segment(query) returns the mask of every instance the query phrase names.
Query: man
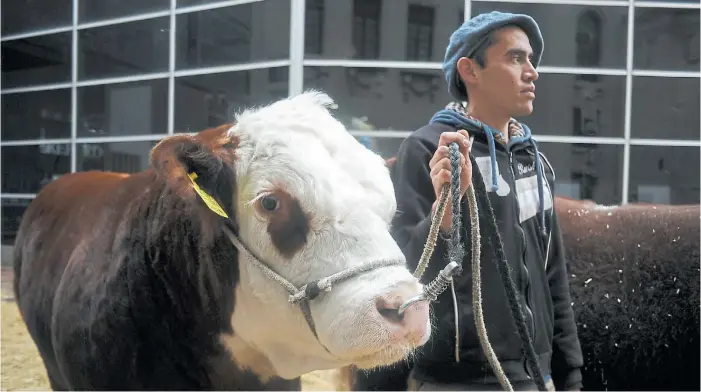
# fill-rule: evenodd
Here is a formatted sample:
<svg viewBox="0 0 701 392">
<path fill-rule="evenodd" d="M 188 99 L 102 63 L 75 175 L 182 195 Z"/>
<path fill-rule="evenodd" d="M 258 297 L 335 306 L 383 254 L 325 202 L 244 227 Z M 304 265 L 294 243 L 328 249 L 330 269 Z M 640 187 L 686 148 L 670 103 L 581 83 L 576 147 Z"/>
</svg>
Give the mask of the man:
<svg viewBox="0 0 701 392">
<path fill-rule="evenodd" d="M 580 390 L 582 358 L 571 304 L 565 256 L 557 219 L 553 207 L 554 172 L 532 138 L 529 127 L 512 119 L 532 113 L 535 94 L 536 68 L 542 56 L 543 42 L 538 24 L 528 15 L 491 12 L 476 16 L 463 24 L 450 38 L 443 66 L 449 90 L 456 100 L 434 115 L 429 124 L 414 132 L 401 145 L 394 168 L 395 191 L 398 199 L 398 213 L 393 223 L 394 236 L 406 255 L 411 268 L 415 268 L 422 252 L 442 185 L 451 180 L 447 145 L 452 141 L 460 141 L 462 157 L 461 191 L 464 195 L 475 169 L 479 170 L 485 182 L 507 258 L 542 372 L 550 390 Z M 436 330 L 415 360 L 408 383 L 412 390 L 499 390 L 500 386 L 479 344 L 472 307 L 469 252 L 463 261 L 464 272 L 454 280 L 458 308 L 455 313 L 451 290 L 446 290 L 434 305 Z M 506 295 L 494 259 L 494 250 L 482 240 L 482 298 L 488 338 L 508 378 L 516 390 L 536 390 L 536 386 L 521 350 L 521 341 L 511 317 Z M 451 211 L 448 204 L 441 226 L 441 234 L 423 281 L 430 281 L 447 262 L 447 239 L 450 233 Z M 471 168 L 468 151 L 473 154 L 479 167 Z M 463 196 L 463 222 L 469 222 Z M 463 241 L 470 241 L 469 230 L 463 233 Z"/>
</svg>

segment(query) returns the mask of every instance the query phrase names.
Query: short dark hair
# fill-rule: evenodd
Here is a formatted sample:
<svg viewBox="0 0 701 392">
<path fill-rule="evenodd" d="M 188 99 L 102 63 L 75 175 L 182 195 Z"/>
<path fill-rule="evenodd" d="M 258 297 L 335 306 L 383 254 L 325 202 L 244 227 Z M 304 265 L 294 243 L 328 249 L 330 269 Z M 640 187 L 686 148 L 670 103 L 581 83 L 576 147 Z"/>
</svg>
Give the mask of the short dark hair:
<svg viewBox="0 0 701 392">
<path fill-rule="evenodd" d="M 477 48 L 470 58 L 472 59 L 483 69 L 486 65 L 486 59 L 487 61 L 486 53 L 487 49 L 497 42 L 496 33 L 502 29 L 514 26 L 519 27 L 514 24 L 508 24 L 489 32 L 481 44 Z"/>
</svg>

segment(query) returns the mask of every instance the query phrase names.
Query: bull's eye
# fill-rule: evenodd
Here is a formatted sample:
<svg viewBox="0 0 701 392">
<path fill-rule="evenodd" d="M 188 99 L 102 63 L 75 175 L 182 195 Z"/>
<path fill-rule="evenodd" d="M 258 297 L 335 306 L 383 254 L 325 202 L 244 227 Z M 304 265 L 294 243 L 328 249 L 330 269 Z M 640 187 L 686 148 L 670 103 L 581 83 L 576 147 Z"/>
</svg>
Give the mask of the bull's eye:
<svg viewBox="0 0 701 392">
<path fill-rule="evenodd" d="M 264 211 L 270 212 L 274 211 L 278 209 L 280 203 L 278 198 L 277 197 L 272 195 L 268 195 L 261 198 L 261 205 Z"/>
</svg>

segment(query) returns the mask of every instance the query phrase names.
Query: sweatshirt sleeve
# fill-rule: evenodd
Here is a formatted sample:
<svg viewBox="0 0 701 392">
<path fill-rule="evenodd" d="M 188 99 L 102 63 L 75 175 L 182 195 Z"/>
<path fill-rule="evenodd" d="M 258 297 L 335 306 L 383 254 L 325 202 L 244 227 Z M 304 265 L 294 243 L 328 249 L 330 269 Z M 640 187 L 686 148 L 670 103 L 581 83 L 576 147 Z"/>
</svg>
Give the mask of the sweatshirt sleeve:
<svg viewBox="0 0 701 392">
<path fill-rule="evenodd" d="M 583 365 L 583 357 L 577 332 L 570 294 L 566 254 L 558 221 L 557 214 L 553 213 L 551 222 L 551 239 L 550 260 L 547 273 L 554 309 L 554 325 L 552 367 L 552 376 L 557 390 L 582 390 L 582 375 L 580 369 Z"/>
<path fill-rule="evenodd" d="M 420 259 L 430 229 L 432 216 L 432 204 L 436 200 L 430 176 L 429 162 L 435 151 L 435 146 L 431 146 L 427 142 L 410 135 L 400 146 L 393 171 L 393 179 L 397 201 L 397 212 L 392 223 L 392 235 L 404 253 L 410 270 L 414 271 Z M 444 258 L 447 248 L 447 242 L 440 233 L 429 265 L 438 265 L 442 267 L 444 263 L 436 262 Z"/>
</svg>

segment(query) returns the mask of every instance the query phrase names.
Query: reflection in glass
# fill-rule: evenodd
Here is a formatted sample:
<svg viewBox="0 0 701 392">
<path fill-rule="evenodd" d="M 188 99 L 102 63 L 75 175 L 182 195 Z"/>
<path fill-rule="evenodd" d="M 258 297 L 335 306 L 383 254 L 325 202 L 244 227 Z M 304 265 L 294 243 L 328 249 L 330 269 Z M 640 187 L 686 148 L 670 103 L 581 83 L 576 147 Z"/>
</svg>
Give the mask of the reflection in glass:
<svg viewBox="0 0 701 392">
<path fill-rule="evenodd" d="M 209 74 L 175 78 L 175 109 L 174 132 L 194 132 L 221 125 L 232 121 L 236 113 L 248 107 L 267 104 L 288 96 L 288 67 L 276 67 L 276 68 Z"/>
<path fill-rule="evenodd" d="M 78 127 L 77 131 L 79 137 L 97 137 L 154 134 L 166 134 L 168 130 L 168 79 L 163 79 L 150 80 L 115 84 L 80 87 L 77 91 L 78 97 Z"/>
<path fill-rule="evenodd" d="M 623 137 L 624 127 L 625 99 L 625 76 L 550 74 L 541 73 L 535 83 L 536 89 L 536 98 L 534 102 L 534 111 L 530 116 L 522 117 L 518 119 L 528 125 L 534 134 L 570 136 L 613 137 Z"/>
<path fill-rule="evenodd" d="M 678 71 L 690 71 L 699 72 L 700 28 L 700 14 L 698 9 L 669 9 L 641 7 L 635 9 L 634 41 L 634 68 L 642 69 Z"/>
<path fill-rule="evenodd" d="M 149 155 L 151 150 L 159 141 L 137 141 L 135 142 L 88 143 L 77 144 L 77 171 L 84 171 L 97 170 L 110 171 L 124 173 L 133 173 L 145 170 L 149 167 Z"/>
<path fill-rule="evenodd" d="M 79 30 L 78 49 L 78 76 L 80 80 L 88 79 L 114 77 L 167 71 L 169 55 L 169 37 L 170 21 L 169 16 L 114 25 Z"/>
<path fill-rule="evenodd" d="M 240 5 L 177 15 L 176 51 L 176 69 L 183 69 L 227 65 L 251 62 L 289 58 L 289 35 L 281 32 L 288 32 L 290 28 L 290 2 L 277 0 L 247 3 Z"/>
<path fill-rule="evenodd" d="M 556 143 L 538 142 L 539 149 L 546 157 L 553 167 L 555 172 L 556 178 L 555 194 L 571 198 L 592 200 L 600 204 L 619 204 L 622 200 L 621 190 L 622 186 L 623 146 L 617 145 Z"/>
<path fill-rule="evenodd" d="M 32 199 L 5 198 L 1 198 L 0 203 L 2 221 L 1 225 L 2 235 L 2 245 L 14 245 L 16 236 L 19 229 L 22 217 Z M 3 257 L 6 255 L 3 252 Z"/>
<path fill-rule="evenodd" d="M 34 31 L 54 28 L 71 26 L 72 22 L 72 8 L 73 0 L 33 0 L 29 2 L 26 0 L 2 0 L 0 16 L 1 14 L 2 36 L 23 33 Z"/>
<path fill-rule="evenodd" d="M 2 89 L 49 84 L 71 82 L 71 32 L 45 35 L 2 42 L 1 48 L 2 66 Z"/>
<path fill-rule="evenodd" d="M 627 6 L 568 5 L 562 4 L 542 4 L 472 1 L 472 16 L 495 10 L 505 12 L 522 13 L 532 16 L 539 25 L 545 44 L 541 65 L 582 67 L 625 68 L 626 60 L 627 17 L 628 11 Z"/>
<path fill-rule="evenodd" d="M 422 0 L 419 5 L 415 2 L 388 0 L 306 0 L 305 31 L 305 58 L 347 59 L 443 62 L 444 48 L 448 44 L 450 35 L 463 21 L 464 0 Z"/>
<path fill-rule="evenodd" d="M 3 141 L 8 140 L 21 140 L 71 138 L 71 89 L 57 89 L 55 90 L 37 91 L 21 93 L 3 94 L 1 98 L 2 102 L 2 132 L 0 132 Z"/>
<path fill-rule="evenodd" d="M 699 172 L 701 155 L 699 147 L 631 146 L 630 158 L 629 202 L 637 202 L 672 204 L 696 204 L 700 202 Z"/>
<path fill-rule="evenodd" d="M 36 193 L 43 187 L 61 175 L 70 172 L 71 144 L 53 144 L 47 144 L 20 146 L 2 146 L 0 149 L 2 157 L 2 193 Z"/>
<path fill-rule="evenodd" d="M 167 11 L 170 7 L 170 0 L 78 0 L 79 10 L 79 22 L 84 23 L 129 16 L 160 11 Z"/>
<path fill-rule="evenodd" d="M 444 108 L 451 100 L 441 70 L 423 70 L 376 68 L 322 67 L 304 67 L 304 89 L 316 88 L 326 92 L 339 104 L 334 114 L 348 129 L 354 129 L 353 119 L 363 118 L 374 129 L 412 131 L 426 125 L 435 112 Z"/>
<path fill-rule="evenodd" d="M 699 118 L 700 96 L 700 80 L 696 78 L 642 77 L 633 77 L 631 119 L 631 137 L 639 138 L 699 140 L 699 131 L 700 127 Z"/>
</svg>

